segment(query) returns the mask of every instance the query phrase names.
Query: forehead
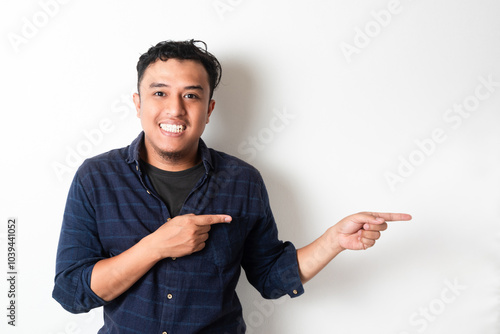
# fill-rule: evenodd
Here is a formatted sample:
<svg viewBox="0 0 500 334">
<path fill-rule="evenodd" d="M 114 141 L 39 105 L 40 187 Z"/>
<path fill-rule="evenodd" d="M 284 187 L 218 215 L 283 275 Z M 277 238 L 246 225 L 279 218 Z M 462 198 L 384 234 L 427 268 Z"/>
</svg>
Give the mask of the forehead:
<svg viewBox="0 0 500 334">
<path fill-rule="evenodd" d="M 154 82 L 162 82 L 167 84 L 170 86 L 189 86 L 196 85 L 209 86 L 208 74 L 203 65 L 199 61 L 189 60 L 169 59 L 165 61 L 158 60 L 148 66 L 145 71 L 142 79 L 141 86 L 145 84 L 149 85 Z"/>
</svg>

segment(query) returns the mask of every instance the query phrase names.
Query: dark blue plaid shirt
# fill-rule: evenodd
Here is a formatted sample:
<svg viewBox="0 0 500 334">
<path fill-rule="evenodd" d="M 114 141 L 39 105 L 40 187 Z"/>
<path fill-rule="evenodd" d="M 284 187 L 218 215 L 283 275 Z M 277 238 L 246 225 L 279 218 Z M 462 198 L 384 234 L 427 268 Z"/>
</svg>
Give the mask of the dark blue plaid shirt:
<svg viewBox="0 0 500 334">
<path fill-rule="evenodd" d="M 304 292 L 299 278 L 295 247 L 290 242 L 280 242 L 264 184 L 258 170 L 234 157 L 208 148 L 200 138 L 199 150 L 206 172 L 193 189 L 184 203 L 180 214 L 230 214 L 233 219 L 231 223 L 213 225 L 204 249 L 191 255 L 175 259 L 168 258 L 160 261 L 126 292 L 110 302 L 105 302 L 90 289 L 90 280 L 93 267 L 99 260 L 118 255 L 164 224 L 170 216 L 167 207 L 155 192 L 149 180 L 139 167 L 139 150 L 144 140 L 144 132 L 128 146 L 86 160 L 76 173 L 68 195 L 57 254 L 55 285 L 53 296 L 65 309 L 73 313 L 86 312 L 95 307 L 104 306 L 104 325 L 98 333 L 135 333 L 140 334 L 165 333 L 245 333 L 240 303 L 235 290 L 242 266 L 250 283 L 266 298 L 277 298 L 286 294 L 294 298 Z"/>
</svg>

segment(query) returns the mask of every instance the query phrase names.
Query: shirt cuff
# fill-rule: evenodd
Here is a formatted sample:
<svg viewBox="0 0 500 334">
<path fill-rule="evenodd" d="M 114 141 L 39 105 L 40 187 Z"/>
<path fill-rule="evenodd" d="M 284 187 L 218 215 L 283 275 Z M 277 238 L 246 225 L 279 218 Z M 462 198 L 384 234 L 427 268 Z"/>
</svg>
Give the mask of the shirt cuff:
<svg viewBox="0 0 500 334">
<path fill-rule="evenodd" d="M 85 293 L 88 297 L 87 298 L 87 304 L 92 305 L 91 308 L 102 306 L 108 303 L 108 302 L 98 296 L 91 288 L 91 277 L 93 269 L 95 265 L 96 264 L 93 264 L 85 269 L 82 274 L 83 276 L 83 285 Z"/>
<path fill-rule="evenodd" d="M 279 278 L 281 282 L 281 285 L 283 288 L 281 295 L 288 294 L 292 298 L 298 297 L 304 293 L 304 289 L 300 278 L 297 257 L 297 252 L 295 246 L 290 242 L 285 242 L 284 252 L 282 256 L 285 258 L 285 263 L 289 264 L 279 272 Z"/>
</svg>

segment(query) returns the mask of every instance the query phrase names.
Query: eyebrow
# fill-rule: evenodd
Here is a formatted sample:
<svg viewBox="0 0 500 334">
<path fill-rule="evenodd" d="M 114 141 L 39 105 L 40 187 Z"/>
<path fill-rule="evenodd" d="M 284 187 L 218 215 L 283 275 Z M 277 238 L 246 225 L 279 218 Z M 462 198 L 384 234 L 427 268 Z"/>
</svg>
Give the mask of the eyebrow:
<svg viewBox="0 0 500 334">
<path fill-rule="evenodd" d="M 160 82 L 154 82 L 150 84 L 149 87 L 152 88 L 170 87 L 170 85 Z M 194 90 L 198 90 L 203 91 L 203 87 L 200 85 L 192 85 L 188 86 L 185 86 L 184 89 Z"/>
</svg>

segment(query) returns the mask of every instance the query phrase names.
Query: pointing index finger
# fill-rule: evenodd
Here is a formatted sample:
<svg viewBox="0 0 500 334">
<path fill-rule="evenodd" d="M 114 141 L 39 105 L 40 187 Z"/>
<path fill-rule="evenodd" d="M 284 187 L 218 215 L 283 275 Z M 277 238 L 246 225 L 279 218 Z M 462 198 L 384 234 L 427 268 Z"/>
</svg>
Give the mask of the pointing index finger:
<svg viewBox="0 0 500 334">
<path fill-rule="evenodd" d="M 228 223 L 232 221 L 232 217 L 228 215 L 197 215 L 195 219 L 197 220 L 195 224 L 201 226 L 211 225 L 221 223 Z"/>
<path fill-rule="evenodd" d="M 369 212 L 369 213 L 377 218 L 381 218 L 385 220 L 386 221 L 408 221 L 412 219 L 412 216 L 408 214 L 402 213 L 385 213 L 373 212 Z"/>
</svg>

